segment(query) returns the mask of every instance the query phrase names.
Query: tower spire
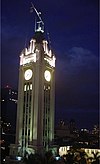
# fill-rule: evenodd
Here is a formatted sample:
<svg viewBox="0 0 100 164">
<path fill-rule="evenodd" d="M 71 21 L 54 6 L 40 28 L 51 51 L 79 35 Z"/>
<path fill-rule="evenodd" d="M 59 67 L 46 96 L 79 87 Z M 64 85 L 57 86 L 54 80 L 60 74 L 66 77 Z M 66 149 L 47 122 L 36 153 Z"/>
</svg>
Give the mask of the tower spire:
<svg viewBox="0 0 100 164">
<path fill-rule="evenodd" d="M 37 16 L 37 20 L 35 20 L 35 32 L 40 31 L 43 33 L 44 31 L 44 23 L 40 15 L 41 15 L 41 12 L 38 12 L 36 8 L 34 6 L 32 2 L 31 1 L 31 5 L 32 5 L 30 9 L 32 9 L 29 11 L 33 12 L 33 10 L 34 10 Z"/>
</svg>

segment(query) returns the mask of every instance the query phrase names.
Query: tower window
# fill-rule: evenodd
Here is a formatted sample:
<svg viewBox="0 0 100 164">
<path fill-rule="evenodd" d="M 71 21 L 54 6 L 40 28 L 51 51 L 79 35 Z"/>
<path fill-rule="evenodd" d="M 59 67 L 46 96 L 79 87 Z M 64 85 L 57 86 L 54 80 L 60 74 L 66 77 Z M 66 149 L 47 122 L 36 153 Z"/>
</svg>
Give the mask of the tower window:
<svg viewBox="0 0 100 164">
<path fill-rule="evenodd" d="M 24 91 L 26 91 L 26 83 L 24 86 Z"/>
<path fill-rule="evenodd" d="M 27 87 L 27 90 L 29 90 L 29 84 Z"/>
<path fill-rule="evenodd" d="M 30 124 L 30 117 L 29 119 L 29 126 Z"/>
<path fill-rule="evenodd" d="M 30 90 L 32 90 L 32 84 L 30 84 Z"/>
<path fill-rule="evenodd" d="M 27 135 L 27 126 L 25 129 L 25 135 Z"/>
<path fill-rule="evenodd" d="M 28 131 L 28 136 L 30 136 L 30 128 Z"/>
<path fill-rule="evenodd" d="M 50 86 L 48 86 L 49 91 L 50 90 Z"/>
</svg>

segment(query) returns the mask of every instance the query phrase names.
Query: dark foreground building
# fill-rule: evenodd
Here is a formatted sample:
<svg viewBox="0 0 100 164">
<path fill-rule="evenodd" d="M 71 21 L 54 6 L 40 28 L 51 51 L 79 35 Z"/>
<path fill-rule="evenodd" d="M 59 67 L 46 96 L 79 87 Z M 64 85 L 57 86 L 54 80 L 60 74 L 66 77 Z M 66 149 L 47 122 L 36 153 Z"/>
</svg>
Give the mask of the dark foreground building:
<svg viewBox="0 0 100 164">
<path fill-rule="evenodd" d="M 15 133 L 16 125 L 16 121 L 17 107 L 17 103 L 18 95 L 17 91 L 12 89 L 12 88 L 7 85 L 7 86 L 1 89 L 1 117 L 2 125 L 4 132 L 7 132 L 9 129 L 11 133 Z"/>
</svg>

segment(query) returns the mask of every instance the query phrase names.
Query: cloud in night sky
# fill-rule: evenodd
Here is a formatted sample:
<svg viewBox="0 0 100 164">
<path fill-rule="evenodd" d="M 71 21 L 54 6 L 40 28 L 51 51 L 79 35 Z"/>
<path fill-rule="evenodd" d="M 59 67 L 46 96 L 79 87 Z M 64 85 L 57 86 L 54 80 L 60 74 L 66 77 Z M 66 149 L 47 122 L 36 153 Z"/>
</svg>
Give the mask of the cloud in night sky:
<svg viewBox="0 0 100 164">
<path fill-rule="evenodd" d="M 56 105 L 57 103 L 56 110 L 56 114 L 57 112 L 56 119 L 62 119 L 62 118 L 66 121 L 71 120 L 69 119 L 74 118 L 79 126 L 83 127 L 87 127 L 87 122 L 82 121 L 85 120 L 92 120 L 92 121 L 88 123 L 88 127 L 91 128 L 91 124 L 97 123 L 99 118 L 98 119 L 99 113 L 99 108 L 98 89 L 99 85 L 98 68 L 98 57 L 89 50 L 86 49 L 82 47 L 73 47 L 67 51 L 63 56 L 62 58 L 58 58 L 57 61 L 56 76 Z"/>
<path fill-rule="evenodd" d="M 97 62 L 97 60 L 96 56 L 92 54 L 92 52 L 88 50 L 81 47 L 74 47 L 69 50 L 69 51 L 70 65 L 71 63 L 71 67 L 72 65 L 76 67 L 78 66 L 82 67 L 80 66 L 85 66 L 89 65 L 90 67 L 91 63 L 93 67 L 93 64 L 97 64 L 94 62 Z"/>
<path fill-rule="evenodd" d="M 60 95 L 58 99 L 56 100 L 60 103 L 59 104 L 58 106 L 64 108 L 78 108 L 91 109 L 96 108 L 97 111 L 98 107 L 98 57 L 93 54 L 90 50 L 85 49 L 81 47 L 73 47 L 65 53 L 64 58 L 62 58 L 58 59 L 57 63 L 57 67 L 59 67 L 59 71 L 56 70 L 56 75 L 57 79 L 61 79 L 56 81 L 57 89 L 59 86 L 60 90 Z M 59 94 L 58 91 L 57 94 Z"/>
</svg>

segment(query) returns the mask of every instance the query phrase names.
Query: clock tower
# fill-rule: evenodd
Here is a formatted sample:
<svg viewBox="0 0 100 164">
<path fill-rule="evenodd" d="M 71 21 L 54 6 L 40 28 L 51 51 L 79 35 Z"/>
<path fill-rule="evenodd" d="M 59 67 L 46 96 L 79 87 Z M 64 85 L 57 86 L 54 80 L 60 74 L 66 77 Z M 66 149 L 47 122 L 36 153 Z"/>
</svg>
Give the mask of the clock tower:
<svg viewBox="0 0 100 164">
<path fill-rule="evenodd" d="M 16 149 L 17 153 L 23 156 L 25 152 L 30 153 L 46 151 L 48 151 L 50 147 L 52 144 L 54 137 L 54 120 L 55 98 L 55 56 L 49 47 L 48 41 L 45 39 L 44 35 L 44 31 L 40 25 L 41 24 L 39 24 L 35 32 L 34 36 L 30 41 L 28 48 L 26 48 L 21 52 L 20 59 L 19 75 L 18 96 L 17 121 L 16 134 L 16 143 L 17 147 Z M 12 154 L 12 150 L 10 150 L 10 154 Z"/>
</svg>

